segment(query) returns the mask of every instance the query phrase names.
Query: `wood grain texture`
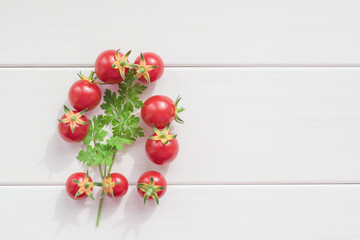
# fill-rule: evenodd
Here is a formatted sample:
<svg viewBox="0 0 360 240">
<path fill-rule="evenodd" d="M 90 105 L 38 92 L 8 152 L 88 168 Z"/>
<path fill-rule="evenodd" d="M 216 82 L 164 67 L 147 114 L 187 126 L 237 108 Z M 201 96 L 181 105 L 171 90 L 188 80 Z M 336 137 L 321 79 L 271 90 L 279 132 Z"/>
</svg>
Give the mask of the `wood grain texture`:
<svg viewBox="0 0 360 240">
<path fill-rule="evenodd" d="M 166 166 L 157 166 L 148 160 L 144 151 L 145 139 L 139 141 L 117 157 L 117 163 L 112 170 L 122 172 L 133 184 L 143 172 L 152 169 L 160 171 L 166 175 L 170 184 L 205 184 L 298 183 L 351 183 L 360 181 L 360 112 L 357 108 L 360 104 L 360 68 L 354 68 L 260 68 L 166 68 L 163 78 L 146 92 L 143 99 L 156 94 L 164 94 L 174 98 L 179 94 L 184 97 L 180 105 L 188 108 L 182 115 L 185 121 L 185 125 L 173 124 L 172 132 L 177 133 L 180 146 L 180 153 L 174 162 Z M 0 99 L 4 104 L 0 105 L 1 116 L 0 121 L 0 143 L 2 147 L 0 154 L 0 184 L 62 184 L 71 173 L 85 170 L 75 158 L 82 145 L 65 143 L 57 134 L 57 120 L 62 114 L 62 104 L 68 104 L 67 91 L 76 78 L 77 69 L 20 69 L 0 69 L 0 78 L 5 80 L 0 87 Z M 152 130 L 142 124 L 148 136 Z M 14 177 L 15 170 L 23 178 Z M 85 74 L 91 69 L 82 69 Z"/>
<path fill-rule="evenodd" d="M 98 239 L 103 237 L 121 239 L 147 239 L 151 240 L 166 239 L 219 239 L 286 240 L 290 239 L 297 240 L 311 239 L 324 240 L 358 240 L 360 236 L 360 230 L 358 226 L 360 219 L 360 186 L 343 185 L 341 186 L 169 186 L 168 191 L 161 200 L 159 207 L 151 201 L 145 207 L 134 186 L 130 188 L 129 193 L 121 200 L 105 199 L 100 228 L 95 228 L 98 200 L 74 201 L 67 196 L 64 187 L 0 187 L 2 194 L 0 201 L 1 213 L 0 218 L 1 226 L 0 237 L 5 240 L 11 235 L 11 239 L 76 239 L 80 238 L 93 239 Z"/>
<path fill-rule="evenodd" d="M 136 54 L 140 51 L 153 51 L 160 54 L 167 65 L 317 65 L 360 65 L 360 3 L 356 0 L 297 0 L 293 1 L 281 0 L 270 1 L 264 0 L 232 0 L 218 1 L 214 0 L 152 1 L 141 0 L 135 4 L 131 1 L 112 1 L 101 2 L 80 0 L 76 1 L 54 1 L 36 0 L 28 1 L 15 0 L 1 2 L 0 29 L 2 33 L 0 44 L 0 66 L 9 65 L 93 65 L 96 57 L 103 49 L 114 48 L 133 49 Z"/>
</svg>

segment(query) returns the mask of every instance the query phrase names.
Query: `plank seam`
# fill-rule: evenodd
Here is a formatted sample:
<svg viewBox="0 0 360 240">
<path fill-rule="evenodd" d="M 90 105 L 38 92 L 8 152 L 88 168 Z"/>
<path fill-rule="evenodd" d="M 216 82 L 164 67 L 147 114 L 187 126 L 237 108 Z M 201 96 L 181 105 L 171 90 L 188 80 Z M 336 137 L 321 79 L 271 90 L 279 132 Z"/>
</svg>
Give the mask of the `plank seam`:
<svg viewBox="0 0 360 240">
<path fill-rule="evenodd" d="M 221 65 L 210 65 L 202 64 L 196 65 L 198 64 L 188 65 L 171 65 L 171 64 L 164 67 L 171 68 L 359 68 L 360 64 L 302 64 L 246 64 L 241 64 L 237 65 L 237 64 L 231 65 L 233 64 L 225 65 L 227 64 Z M 43 69 L 41 68 L 49 69 L 53 68 L 57 69 L 62 68 L 93 68 L 93 65 L 79 65 L 73 64 L 75 65 L 0 65 L 0 69 L 9 69 L 26 68 Z"/>
<path fill-rule="evenodd" d="M 347 182 L 345 183 L 254 183 L 232 184 L 226 184 L 228 183 L 222 184 L 223 183 L 217 184 L 168 184 L 168 186 L 196 186 L 200 187 L 205 186 L 321 186 L 328 185 L 328 186 L 332 185 L 336 186 L 337 185 L 360 185 L 360 182 Z M 64 184 L 0 184 L 0 187 L 60 187 L 65 186 L 65 182 Z M 136 186 L 136 184 L 129 184 L 129 186 Z"/>
</svg>

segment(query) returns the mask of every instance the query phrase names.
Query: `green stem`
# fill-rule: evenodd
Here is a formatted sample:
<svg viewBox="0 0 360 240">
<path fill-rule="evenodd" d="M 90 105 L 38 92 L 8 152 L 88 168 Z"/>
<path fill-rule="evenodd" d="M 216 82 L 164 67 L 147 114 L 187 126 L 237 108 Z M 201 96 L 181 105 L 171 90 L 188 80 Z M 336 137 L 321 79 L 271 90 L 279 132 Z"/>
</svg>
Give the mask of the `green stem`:
<svg viewBox="0 0 360 240">
<path fill-rule="evenodd" d="M 102 208 L 104 198 L 105 197 L 101 198 L 99 205 L 97 219 L 97 221 L 96 225 L 99 226 L 100 219 Z M 102 195 L 104 192 L 103 190 Z"/>
<path fill-rule="evenodd" d="M 116 150 L 113 155 L 112 161 L 108 172 L 108 176 L 111 172 L 111 171 L 114 161 L 116 154 Z"/>
<path fill-rule="evenodd" d="M 102 171 L 101 165 L 99 163 L 99 168 L 102 179 L 104 179 L 104 175 Z M 94 149 L 96 145 L 96 143 L 95 136 L 93 134 L 92 138 L 94 143 Z M 95 73 L 93 71 L 92 70 L 90 77 L 91 76 Z"/>
<path fill-rule="evenodd" d="M 89 79 L 92 80 L 93 80 L 94 72 L 95 71 L 91 71 L 90 76 L 89 74 Z"/>
<path fill-rule="evenodd" d="M 98 164 L 101 175 L 102 179 L 104 179 L 104 177 L 101 167 L 100 163 L 99 166 Z"/>
<path fill-rule="evenodd" d="M 105 163 L 104 168 L 104 175 L 105 179 L 107 176 L 106 171 L 107 173 L 107 165 Z"/>
</svg>

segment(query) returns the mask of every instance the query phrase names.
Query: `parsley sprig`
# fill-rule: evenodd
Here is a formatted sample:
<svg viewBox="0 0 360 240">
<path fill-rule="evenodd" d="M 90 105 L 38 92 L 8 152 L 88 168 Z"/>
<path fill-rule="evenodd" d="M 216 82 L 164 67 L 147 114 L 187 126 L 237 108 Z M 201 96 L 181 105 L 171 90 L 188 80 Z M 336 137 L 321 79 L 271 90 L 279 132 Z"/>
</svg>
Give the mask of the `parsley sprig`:
<svg viewBox="0 0 360 240">
<path fill-rule="evenodd" d="M 77 158 L 89 167 L 92 166 L 98 166 L 103 182 L 110 177 L 111 170 L 114 162 L 117 151 L 122 151 L 125 144 L 130 145 L 138 138 L 144 136 L 143 130 L 139 125 L 139 118 L 135 111 L 139 110 L 144 105 L 139 96 L 147 87 L 138 83 L 133 83 L 136 79 L 136 71 L 130 68 L 123 82 L 119 83 L 119 88 L 117 92 L 114 92 L 109 89 L 105 89 L 104 102 L 100 107 L 104 110 L 104 114 L 95 115 L 89 122 L 89 133 L 83 141 L 84 148 L 79 151 Z M 104 196 L 107 194 L 103 188 L 99 205 L 97 220 L 97 227 L 99 224 Z M 102 186 L 102 183 L 99 182 L 95 185 Z"/>
</svg>

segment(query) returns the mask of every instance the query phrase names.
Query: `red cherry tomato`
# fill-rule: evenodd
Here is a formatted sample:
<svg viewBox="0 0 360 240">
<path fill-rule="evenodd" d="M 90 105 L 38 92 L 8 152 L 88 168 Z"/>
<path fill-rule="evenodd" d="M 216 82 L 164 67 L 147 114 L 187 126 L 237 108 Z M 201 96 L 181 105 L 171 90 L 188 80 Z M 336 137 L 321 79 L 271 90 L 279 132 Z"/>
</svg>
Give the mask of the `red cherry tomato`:
<svg viewBox="0 0 360 240">
<path fill-rule="evenodd" d="M 137 189 L 140 196 L 144 198 L 144 202 L 145 204 L 147 199 L 155 199 L 157 203 L 159 202 L 159 198 L 160 198 L 165 194 L 167 186 L 167 183 L 165 178 L 161 173 L 154 171 L 149 171 L 144 173 L 143 173 L 138 180 L 137 185 Z M 152 179 L 153 181 L 150 180 Z"/>
<path fill-rule="evenodd" d="M 154 53 L 150 52 L 142 53 L 145 60 L 145 65 L 154 65 L 158 66 L 156 68 L 149 71 L 148 72 L 150 78 L 150 82 L 154 82 L 158 80 L 162 75 L 164 71 L 164 65 L 163 61 L 160 56 Z M 141 55 L 137 57 L 134 63 L 139 65 L 141 62 Z M 146 79 L 142 76 L 138 78 L 140 79 L 139 80 L 145 83 L 148 83 Z"/>
<path fill-rule="evenodd" d="M 129 185 L 127 180 L 126 177 L 119 173 L 111 173 L 110 178 L 111 176 L 111 181 L 118 184 L 113 187 L 113 194 L 115 198 L 121 197 L 125 195 L 128 190 Z M 112 198 L 112 195 L 109 193 L 107 193 L 107 196 Z"/>
<path fill-rule="evenodd" d="M 154 123 L 156 128 L 161 129 L 165 128 L 168 124 L 172 122 L 177 114 L 177 109 L 174 103 L 169 97 L 160 95 L 156 95 L 147 99 L 144 103 L 144 105 L 141 110 L 141 115 L 143 120 L 148 126 L 152 127 Z"/>
<path fill-rule="evenodd" d="M 146 153 L 149 159 L 156 164 L 160 165 L 169 163 L 173 161 L 176 157 L 179 151 L 179 147 L 177 139 L 175 138 L 171 140 L 168 140 L 166 144 L 164 144 L 159 140 L 154 140 L 149 138 L 146 143 L 145 147 L 146 151 Z M 154 137 L 158 135 L 154 134 L 150 137 Z"/>
<path fill-rule="evenodd" d="M 86 190 L 87 188 L 90 193 L 93 187 L 92 180 L 90 176 L 89 175 L 87 180 L 85 177 L 86 177 L 86 173 L 80 172 L 76 173 L 75 173 L 69 176 L 66 182 L 66 190 L 69 196 L 74 199 L 78 200 L 79 199 L 83 199 L 87 197 L 89 196 L 86 194 Z M 76 195 L 79 190 L 80 190 L 81 193 L 83 190 L 83 193 L 82 193 L 75 198 Z M 79 181 L 80 182 L 79 184 L 74 182 L 73 180 Z M 89 187 L 88 185 L 86 189 L 85 187 L 86 183 L 89 183 Z M 84 185 L 83 188 L 81 186 Z"/>
<path fill-rule="evenodd" d="M 95 83 L 91 83 L 87 81 L 83 80 L 79 80 L 72 85 L 69 91 L 68 96 L 70 103 L 76 110 L 81 111 L 85 109 L 90 110 L 94 109 L 99 103 L 101 99 L 101 93 L 99 88 Z"/>
<path fill-rule="evenodd" d="M 58 126 L 58 131 L 60 135 L 65 141 L 70 142 L 79 142 L 83 140 L 87 135 L 89 130 L 88 118 L 77 111 L 70 111 L 67 107 L 63 107 L 66 109 L 64 114 L 59 121 Z M 73 132 L 71 127 L 71 126 L 73 126 Z"/>
<path fill-rule="evenodd" d="M 97 58 L 95 62 L 95 71 L 98 78 L 105 83 L 110 84 L 114 84 L 119 83 L 123 81 L 123 79 L 120 74 L 119 70 L 112 67 L 113 63 L 117 60 L 115 58 L 116 50 L 107 50 L 103 52 L 97 57 Z M 122 58 L 123 55 L 120 51 L 119 54 Z"/>
</svg>

